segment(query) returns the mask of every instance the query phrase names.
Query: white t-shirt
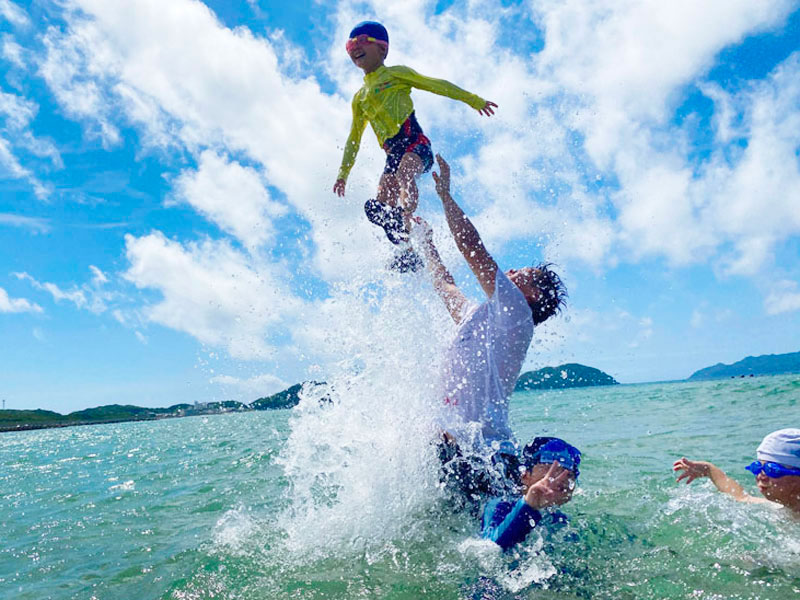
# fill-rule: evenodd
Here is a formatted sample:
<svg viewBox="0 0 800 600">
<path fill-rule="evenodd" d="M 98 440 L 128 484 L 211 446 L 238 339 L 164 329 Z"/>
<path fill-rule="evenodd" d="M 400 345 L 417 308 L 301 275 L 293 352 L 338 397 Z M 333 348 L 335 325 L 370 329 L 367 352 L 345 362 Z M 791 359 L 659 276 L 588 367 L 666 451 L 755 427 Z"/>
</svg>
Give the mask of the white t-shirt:
<svg viewBox="0 0 800 600">
<path fill-rule="evenodd" d="M 487 302 L 479 305 L 474 304 L 465 309 L 466 314 L 459 326 L 457 334 L 446 351 L 442 368 L 443 402 L 439 425 L 454 436 L 460 444 L 474 447 L 514 439 L 508 423 L 508 399 L 513 391 L 533 335 L 534 327 L 531 310 L 522 292 L 498 268 L 494 292 Z"/>
</svg>

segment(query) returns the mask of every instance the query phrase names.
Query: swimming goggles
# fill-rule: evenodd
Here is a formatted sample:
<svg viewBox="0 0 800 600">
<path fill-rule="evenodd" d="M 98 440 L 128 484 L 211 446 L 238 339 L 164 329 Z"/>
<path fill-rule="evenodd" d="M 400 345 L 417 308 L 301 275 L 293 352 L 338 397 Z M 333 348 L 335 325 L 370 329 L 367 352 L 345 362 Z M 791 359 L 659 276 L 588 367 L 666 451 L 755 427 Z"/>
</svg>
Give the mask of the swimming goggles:
<svg viewBox="0 0 800 600">
<path fill-rule="evenodd" d="M 581 454 L 579 450 L 559 438 L 545 437 L 536 437 L 533 442 L 525 447 L 522 453 L 522 461 L 527 467 L 531 467 L 536 464 L 550 464 L 557 460 L 560 466 L 573 472 L 574 476 L 577 478 L 580 472 L 578 468 L 581 460 Z"/>
<path fill-rule="evenodd" d="M 348 39 L 346 43 L 346 51 L 349 53 L 358 47 L 367 43 L 376 43 L 388 48 L 388 42 L 369 36 L 365 34 L 361 34 L 357 36 L 349 39 Z"/>
<path fill-rule="evenodd" d="M 800 476 L 800 469 L 792 469 L 775 462 L 761 462 L 757 460 L 744 468 L 749 471 L 755 476 L 756 476 L 763 471 L 769 478 L 778 478 L 789 475 Z"/>
</svg>

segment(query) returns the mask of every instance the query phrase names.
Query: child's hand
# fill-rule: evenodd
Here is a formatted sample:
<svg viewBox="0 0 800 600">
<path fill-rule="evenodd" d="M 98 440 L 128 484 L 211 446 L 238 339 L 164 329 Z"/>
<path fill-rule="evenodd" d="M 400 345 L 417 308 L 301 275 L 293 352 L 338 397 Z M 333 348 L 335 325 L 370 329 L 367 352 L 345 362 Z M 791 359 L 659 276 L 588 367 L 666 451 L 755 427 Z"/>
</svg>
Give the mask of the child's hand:
<svg viewBox="0 0 800 600">
<path fill-rule="evenodd" d="M 333 192 L 337 194 L 338 196 L 343 197 L 345 194 L 345 189 L 346 183 L 344 179 L 337 179 L 333 187 Z"/>
<path fill-rule="evenodd" d="M 702 461 L 692 461 L 684 457 L 683 457 L 673 464 L 673 471 L 683 471 L 678 477 L 676 481 L 680 481 L 686 478 L 686 484 L 690 483 L 697 478 L 708 477 L 710 473 L 710 463 Z"/>
<path fill-rule="evenodd" d="M 494 112 L 493 108 L 498 108 L 498 105 L 490 101 L 487 101 L 483 108 L 479 109 L 478 112 L 483 116 L 493 116 Z"/>
<path fill-rule="evenodd" d="M 449 196 L 450 182 L 450 168 L 447 162 L 437 153 L 436 158 L 441 173 L 432 172 L 432 176 L 435 182 L 435 188 L 438 195 L 443 198 Z"/>
<path fill-rule="evenodd" d="M 570 481 L 572 473 L 559 465 L 558 461 L 554 461 L 545 476 L 529 487 L 524 497 L 526 503 L 533 508 L 538 509 L 554 506 L 559 506 L 569 501 L 572 496 L 573 487 Z"/>
</svg>

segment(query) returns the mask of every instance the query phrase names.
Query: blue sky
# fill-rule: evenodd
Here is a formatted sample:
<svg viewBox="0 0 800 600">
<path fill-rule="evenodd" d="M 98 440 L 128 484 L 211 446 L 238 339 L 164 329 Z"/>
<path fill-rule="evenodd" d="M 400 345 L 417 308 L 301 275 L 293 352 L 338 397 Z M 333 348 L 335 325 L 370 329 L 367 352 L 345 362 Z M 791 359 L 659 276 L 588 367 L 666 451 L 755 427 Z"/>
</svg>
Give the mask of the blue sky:
<svg viewBox="0 0 800 600">
<path fill-rule="evenodd" d="M 100 0 L 0 0 L 0 394 L 9 407 L 66 411 L 113 402 L 160 406 L 191 400 L 254 399 L 308 378 L 324 378 L 343 360 L 331 338 L 362 307 L 346 299 L 355 289 L 410 294 L 408 310 L 431 311 L 425 279 L 399 280 L 385 269 L 391 250 L 359 212 L 363 200 L 373 194 L 383 158 L 368 130 L 343 201 L 330 193 L 349 126 L 349 100 L 362 78 L 342 49 L 349 27 L 366 17 L 387 24 L 392 42 L 387 64 L 406 64 L 425 74 L 443 77 L 501 105 L 496 118 L 484 119 L 464 105 L 416 91 L 416 113 L 434 145 L 454 166 L 454 189 L 501 265 L 507 268 L 542 259 L 557 262 L 571 293 L 566 315 L 539 329 L 526 368 L 576 361 L 601 368 L 624 382 L 677 379 L 712 363 L 800 349 L 800 3 L 785 1 L 490 1 L 328 2 Z M 421 182 L 420 213 L 433 223 L 446 261 L 471 295 L 479 294 L 444 231 L 430 178 Z"/>
</svg>

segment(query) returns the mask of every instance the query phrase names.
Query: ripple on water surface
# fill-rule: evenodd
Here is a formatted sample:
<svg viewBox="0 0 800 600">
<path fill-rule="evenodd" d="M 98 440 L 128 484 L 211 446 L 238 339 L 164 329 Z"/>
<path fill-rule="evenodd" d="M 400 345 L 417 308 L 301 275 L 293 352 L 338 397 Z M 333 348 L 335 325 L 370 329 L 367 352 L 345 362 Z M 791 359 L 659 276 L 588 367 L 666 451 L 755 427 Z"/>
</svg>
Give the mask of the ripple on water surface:
<svg viewBox="0 0 800 600">
<path fill-rule="evenodd" d="M 0 435 L 0 585 L 5 599 L 155 598 L 174 599 L 353 598 L 614 598 L 788 599 L 800 596 L 800 524 L 787 519 L 780 510 L 734 503 L 701 480 L 689 486 L 675 484 L 670 466 L 679 455 L 713 460 L 756 495 L 752 477 L 743 470 L 765 432 L 797 424 L 798 378 L 783 377 L 717 382 L 662 384 L 519 394 L 512 401 L 512 424 L 522 440 L 536 434 L 558 435 L 576 443 L 586 453 L 579 490 L 566 509 L 573 522 L 565 539 L 531 539 L 518 552 L 505 555 L 475 537 L 475 521 L 446 504 L 430 480 L 405 477 L 375 495 L 368 482 L 349 476 L 346 466 L 307 486 L 327 493 L 314 514 L 318 521 L 303 522 L 304 505 L 295 502 L 306 483 L 289 477 L 280 457 L 302 426 L 288 421 L 313 417 L 277 411 L 17 433 Z M 376 481 L 382 469 L 407 469 L 397 449 L 341 428 L 321 441 L 331 451 L 360 460 L 359 443 L 370 449 Z M 334 406 L 325 418 L 333 431 L 339 417 Z M 324 454 L 308 453 L 324 468 Z M 341 498 L 349 498 L 345 510 L 335 510 Z M 373 503 L 382 498 L 384 509 L 356 502 Z M 417 498 L 403 509 L 404 496 Z"/>
</svg>

